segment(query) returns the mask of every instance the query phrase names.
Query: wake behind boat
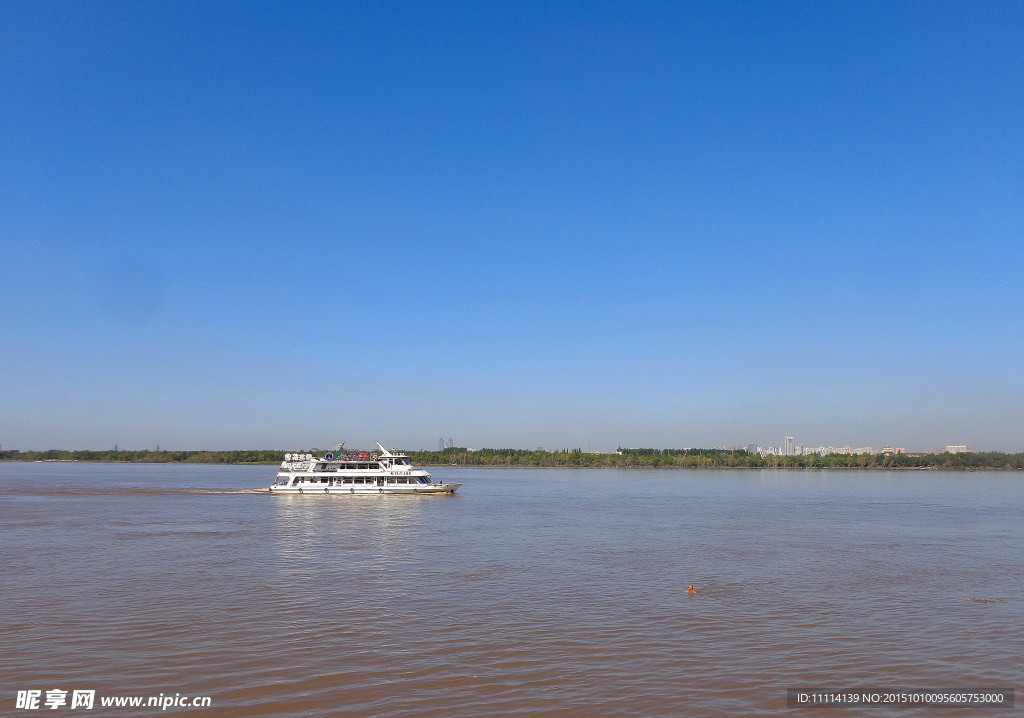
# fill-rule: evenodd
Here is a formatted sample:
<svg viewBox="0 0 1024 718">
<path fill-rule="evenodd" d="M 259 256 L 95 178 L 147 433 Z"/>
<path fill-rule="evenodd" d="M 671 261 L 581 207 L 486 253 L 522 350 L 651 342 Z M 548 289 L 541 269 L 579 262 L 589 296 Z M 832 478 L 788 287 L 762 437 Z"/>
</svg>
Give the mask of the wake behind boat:
<svg viewBox="0 0 1024 718">
<path fill-rule="evenodd" d="M 380 453 L 362 453 L 351 454 L 327 452 L 320 458 L 310 454 L 285 454 L 274 484 L 269 487 L 269 493 L 360 494 L 454 494 L 462 484 L 454 482 L 434 482 L 427 471 L 413 467 L 407 455 L 386 449 L 378 442 Z"/>
</svg>

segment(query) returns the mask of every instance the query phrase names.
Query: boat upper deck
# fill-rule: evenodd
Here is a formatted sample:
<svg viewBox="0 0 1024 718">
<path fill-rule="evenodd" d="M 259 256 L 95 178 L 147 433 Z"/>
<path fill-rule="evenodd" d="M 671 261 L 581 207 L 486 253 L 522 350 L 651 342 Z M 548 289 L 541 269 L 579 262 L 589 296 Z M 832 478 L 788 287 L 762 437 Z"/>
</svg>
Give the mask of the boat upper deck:
<svg viewBox="0 0 1024 718">
<path fill-rule="evenodd" d="M 388 451 L 382 448 L 382 454 L 363 452 L 336 455 L 332 452 L 326 452 L 321 458 L 311 454 L 285 453 L 280 469 L 285 472 L 339 472 L 362 471 L 385 472 L 408 472 L 415 471 L 408 456 Z"/>
</svg>

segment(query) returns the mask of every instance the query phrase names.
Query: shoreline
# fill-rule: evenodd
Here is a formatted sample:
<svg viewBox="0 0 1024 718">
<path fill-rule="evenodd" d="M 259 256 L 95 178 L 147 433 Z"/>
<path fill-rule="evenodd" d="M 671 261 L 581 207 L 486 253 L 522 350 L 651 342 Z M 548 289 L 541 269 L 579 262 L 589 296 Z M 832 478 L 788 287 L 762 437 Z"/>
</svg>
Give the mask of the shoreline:
<svg viewBox="0 0 1024 718">
<path fill-rule="evenodd" d="M 491 464 L 455 464 L 416 462 L 419 466 L 432 468 L 481 469 L 566 469 L 601 470 L 605 469 L 628 470 L 704 471 L 843 471 L 899 472 L 916 471 L 993 472 L 1013 472 L 1024 471 L 1024 467 L 1014 466 L 947 466 L 939 465 L 917 466 L 888 466 L 876 465 L 854 466 L 818 466 L 796 465 L 759 466 L 755 465 L 740 466 L 718 465 L 693 466 L 687 465 L 627 465 L 623 464 L 601 465 L 552 465 L 537 463 Z M 35 463 L 50 464 L 76 463 L 91 464 L 187 465 L 208 466 L 277 466 L 279 461 L 263 461 L 255 462 L 233 461 L 122 460 L 102 459 L 56 459 L 2 458 L 0 463 L 25 464 Z"/>
</svg>

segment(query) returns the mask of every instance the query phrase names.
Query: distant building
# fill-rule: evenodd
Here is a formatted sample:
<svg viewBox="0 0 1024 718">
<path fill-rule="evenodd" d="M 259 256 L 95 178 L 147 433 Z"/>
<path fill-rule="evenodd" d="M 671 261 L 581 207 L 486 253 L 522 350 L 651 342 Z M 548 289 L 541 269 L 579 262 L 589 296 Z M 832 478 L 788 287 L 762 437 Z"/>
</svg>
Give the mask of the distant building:
<svg viewBox="0 0 1024 718">
<path fill-rule="evenodd" d="M 944 453 L 971 453 L 971 449 L 964 445 L 947 445 L 943 450 Z"/>
<path fill-rule="evenodd" d="M 794 437 L 785 437 L 785 442 L 782 446 L 772 447 L 763 447 L 752 445 L 746 446 L 747 452 L 758 453 L 761 457 L 772 456 L 809 456 L 814 455 L 825 456 L 830 454 L 849 455 L 876 455 L 880 453 L 887 454 L 908 454 L 904 447 L 885 447 L 880 452 L 869 446 L 855 448 L 850 445 L 840 447 L 828 446 L 822 446 L 814 447 L 803 444 L 795 445 Z M 969 451 L 971 450 L 960 446 L 961 450 Z M 957 447 L 947 447 L 948 450 Z"/>
</svg>

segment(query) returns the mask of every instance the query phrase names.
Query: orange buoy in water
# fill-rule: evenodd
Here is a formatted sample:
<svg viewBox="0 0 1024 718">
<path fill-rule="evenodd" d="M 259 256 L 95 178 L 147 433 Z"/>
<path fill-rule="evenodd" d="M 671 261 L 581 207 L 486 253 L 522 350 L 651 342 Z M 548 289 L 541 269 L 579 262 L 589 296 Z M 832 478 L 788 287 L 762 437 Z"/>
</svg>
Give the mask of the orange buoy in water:
<svg viewBox="0 0 1024 718">
<path fill-rule="evenodd" d="M 688 593 L 691 594 L 695 594 L 699 592 L 692 586 L 694 585 L 689 585 L 688 589 Z"/>
</svg>

